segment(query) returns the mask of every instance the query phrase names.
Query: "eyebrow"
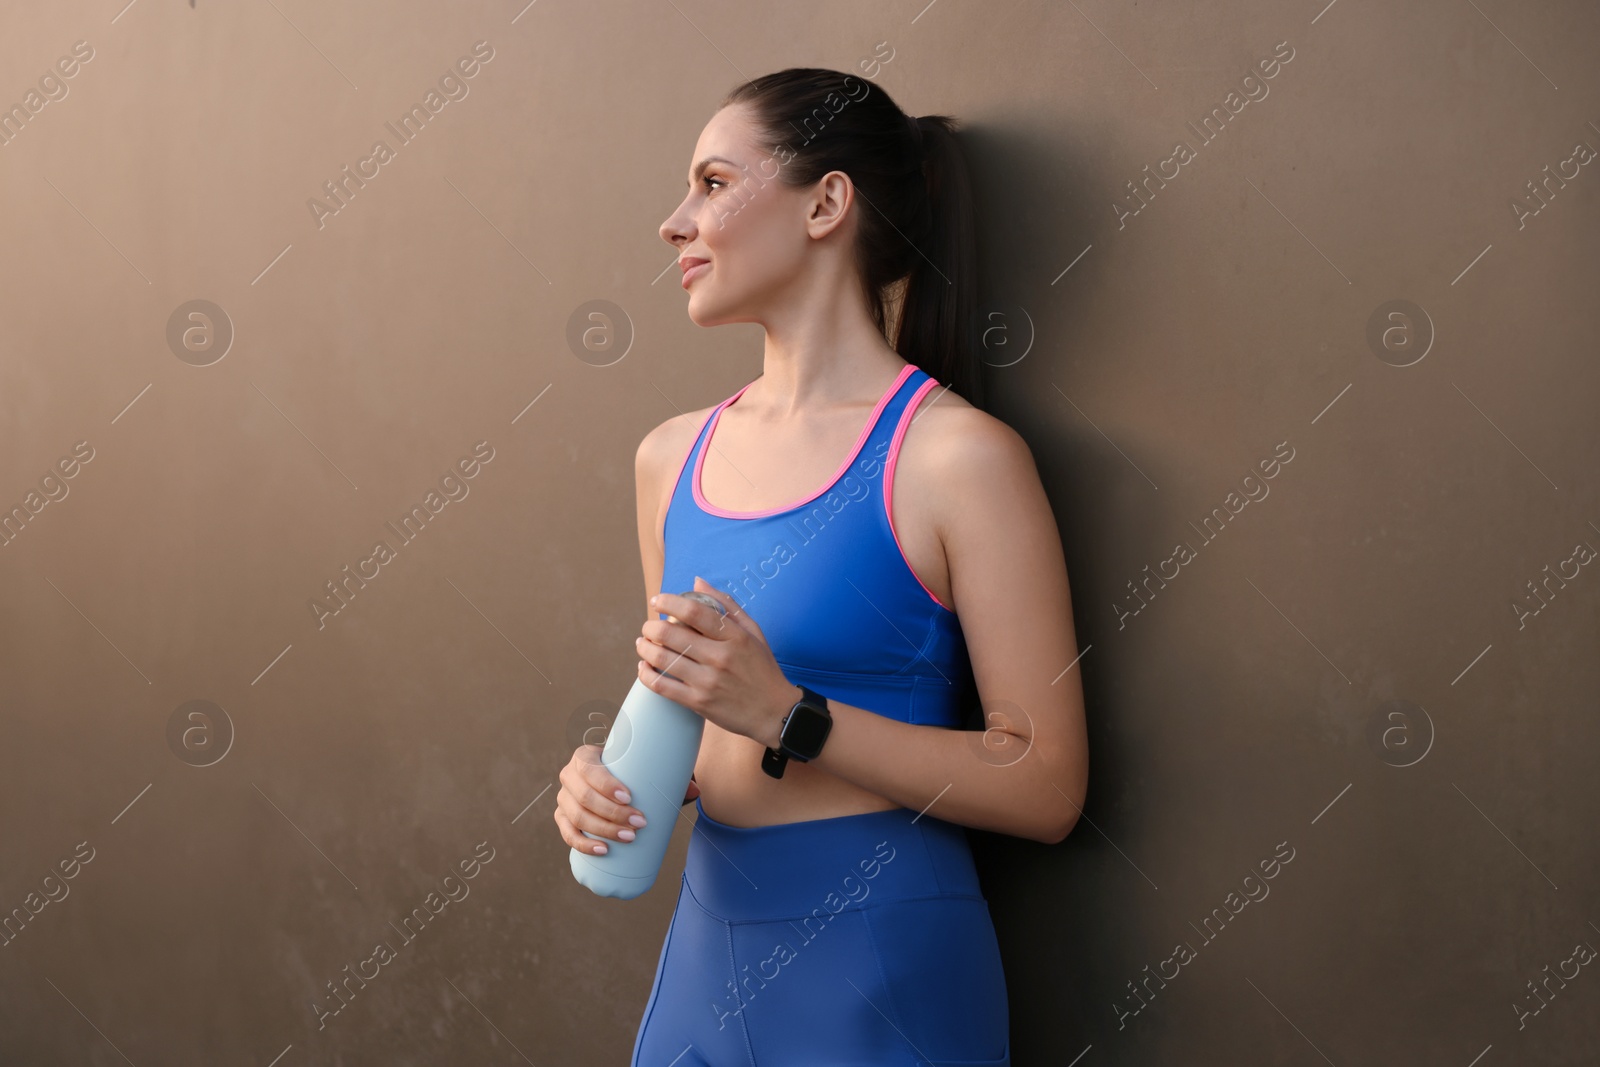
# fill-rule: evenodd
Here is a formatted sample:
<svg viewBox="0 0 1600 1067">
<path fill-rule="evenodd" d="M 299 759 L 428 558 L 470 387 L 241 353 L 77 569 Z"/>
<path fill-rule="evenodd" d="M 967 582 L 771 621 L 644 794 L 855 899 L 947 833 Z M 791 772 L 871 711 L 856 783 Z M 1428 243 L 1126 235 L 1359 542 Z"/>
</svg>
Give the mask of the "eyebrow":
<svg viewBox="0 0 1600 1067">
<path fill-rule="evenodd" d="M 700 179 L 706 168 L 715 162 L 725 163 L 737 169 L 738 165 L 731 160 L 720 156 L 709 156 L 694 165 L 691 179 L 685 184 L 691 186 Z"/>
</svg>

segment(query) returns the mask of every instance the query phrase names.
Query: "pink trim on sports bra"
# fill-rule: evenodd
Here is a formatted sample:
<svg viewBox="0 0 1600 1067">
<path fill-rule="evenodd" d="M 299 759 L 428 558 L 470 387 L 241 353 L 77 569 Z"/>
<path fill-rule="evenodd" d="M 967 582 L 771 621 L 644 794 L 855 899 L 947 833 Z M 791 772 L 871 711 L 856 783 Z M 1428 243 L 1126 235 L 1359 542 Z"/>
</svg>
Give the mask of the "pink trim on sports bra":
<svg viewBox="0 0 1600 1067">
<path fill-rule="evenodd" d="M 753 519 L 774 515 L 797 508 L 818 498 L 834 486 L 855 460 L 877 422 L 883 409 L 908 377 L 916 371 L 916 365 L 908 363 L 877 402 L 850 452 L 824 485 L 807 496 L 790 503 L 759 511 L 741 512 L 721 508 L 709 502 L 702 493 L 701 480 L 704 461 L 722 411 L 740 398 L 753 382 L 748 383 L 713 412 L 693 470 L 692 490 L 695 503 L 709 514 L 730 519 Z"/>
<path fill-rule="evenodd" d="M 677 488 L 681 482 L 684 470 L 687 466 L 690 458 L 694 453 L 694 445 L 691 443 L 691 448 L 684 453 L 677 471 L 672 479 L 668 484 L 670 487 L 667 499 L 667 507 L 661 517 L 661 530 L 663 549 L 665 546 L 665 534 L 666 520 L 671 510 L 671 504 L 677 493 Z M 697 429 L 696 441 L 706 424 L 702 423 L 702 427 Z"/>
<path fill-rule="evenodd" d="M 893 476 L 904 437 L 914 413 L 924 395 L 940 383 L 930 377 L 912 396 L 902 413 L 898 424 L 891 440 L 891 444 L 885 463 L 883 493 L 886 514 L 892 535 L 909 572 L 934 602 L 944 609 L 953 613 L 953 609 L 943 603 L 921 579 L 912 567 L 895 530 L 892 511 Z"/>
</svg>

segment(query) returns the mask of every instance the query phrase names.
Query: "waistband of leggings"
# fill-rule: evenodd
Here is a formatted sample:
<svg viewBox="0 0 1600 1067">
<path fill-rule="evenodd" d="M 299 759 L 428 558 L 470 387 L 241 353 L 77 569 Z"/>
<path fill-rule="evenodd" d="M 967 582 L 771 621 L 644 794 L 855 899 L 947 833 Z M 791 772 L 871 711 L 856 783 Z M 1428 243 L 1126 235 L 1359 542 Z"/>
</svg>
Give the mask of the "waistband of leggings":
<svg viewBox="0 0 1600 1067">
<path fill-rule="evenodd" d="M 880 903 L 924 897 L 983 896 L 964 827 L 903 808 L 750 828 L 730 826 L 708 816 L 696 798 L 697 819 L 688 848 L 684 878 L 700 906 L 725 921 L 773 921 L 866 908 Z"/>
</svg>

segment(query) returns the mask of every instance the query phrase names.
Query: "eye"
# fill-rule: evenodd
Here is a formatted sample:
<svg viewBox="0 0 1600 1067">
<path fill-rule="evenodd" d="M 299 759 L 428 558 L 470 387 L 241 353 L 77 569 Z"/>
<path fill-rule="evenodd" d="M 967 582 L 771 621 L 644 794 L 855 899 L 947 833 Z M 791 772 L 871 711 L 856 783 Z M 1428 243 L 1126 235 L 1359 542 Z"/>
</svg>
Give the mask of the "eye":
<svg viewBox="0 0 1600 1067">
<path fill-rule="evenodd" d="M 708 186 L 708 193 L 710 190 L 710 186 L 714 185 L 719 186 L 723 186 L 727 184 L 721 180 L 710 176 L 706 176 L 702 180 L 704 184 Z"/>
</svg>

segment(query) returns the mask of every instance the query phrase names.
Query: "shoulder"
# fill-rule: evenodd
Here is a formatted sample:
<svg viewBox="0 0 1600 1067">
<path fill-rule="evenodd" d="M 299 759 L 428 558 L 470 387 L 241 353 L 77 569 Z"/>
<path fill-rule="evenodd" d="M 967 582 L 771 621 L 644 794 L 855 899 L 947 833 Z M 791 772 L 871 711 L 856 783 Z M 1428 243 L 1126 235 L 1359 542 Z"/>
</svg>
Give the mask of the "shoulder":
<svg viewBox="0 0 1600 1067">
<path fill-rule="evenodd" d="M 696 437 L 717 405 L 713 405 L 674 416 L 660 423 L 646 434 L 637 447 L 635 459 L 636 507 L 638 512 L 642 539 L 646 530 L 653 530 L 657 545 L 662 543 L 664 521 L 672 487 L 687 458 Z"/>
<path fill-rule="evenodd" d="M 934 505 L 936 525 L 944 535 L 960 524 L 962 517 L 992 508 L 1013 506 L 1022 498 L 1033 496 L 1040 481 L 1033 455 L 1025 439 L 1006 422 L 971 405 L 954 392 L 937 385 L 926 393 L 908 422 L 896 464 L 896 479 L 917 484 L 922 495 Z"/>
<path fill-rule="evenodd" d="M 674 416 L 662 422 L 649 431 L 638 445 L 635 459 L 636 473 L 641 477 L 666 473 L 675 473 L 684 461 L 697 435 L 717 405 L 712 405 L 697 410 Z"/>
<path fill-rule="evenodd" d="M 901 463 L 913 462 L 942 472 L 955 480 L 968 481 L 1006 471 L 1033 470 L 1034 464 L 1031 450 L 1020 434 L 1004 421 L 973 406 L 954 392 L 936 385 L 926 393 L 910 417 L 902 444 Z"/>
</svg>

